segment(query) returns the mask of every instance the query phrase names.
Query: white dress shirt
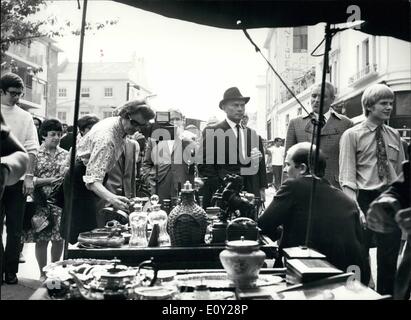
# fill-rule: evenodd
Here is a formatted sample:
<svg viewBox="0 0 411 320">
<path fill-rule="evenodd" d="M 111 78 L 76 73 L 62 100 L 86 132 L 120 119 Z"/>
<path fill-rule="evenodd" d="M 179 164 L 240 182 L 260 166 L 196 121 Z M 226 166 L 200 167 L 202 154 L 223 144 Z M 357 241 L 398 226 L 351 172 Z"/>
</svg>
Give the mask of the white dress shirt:
<svg viewBox="0 0 411 320">
<path fill-rule="evenodd" d="M 239 123 L 240 128 L 239 133 L 240 131 L 240 149 L 241 155 L 243 158 L 244 160 L 245 152 L 245 137 L 244 139 L 245 133 L 245 128 Z M 227 122 L 234 132 L 236 139 L 237 137 L 237 124 L 229 119 L 227 117 L 226 120 Z"/>
<path fill-rule="evenodd" d="M 331 107 L 327 112 L 323 114 L 324 118 L 325 118 L 325 122 L 327 122 L 330 117 L 331 113 Z M 317 120 L 318 118 L 318 114 L 314 112 L 314 114 L 316 118 Z"/>
</svg>

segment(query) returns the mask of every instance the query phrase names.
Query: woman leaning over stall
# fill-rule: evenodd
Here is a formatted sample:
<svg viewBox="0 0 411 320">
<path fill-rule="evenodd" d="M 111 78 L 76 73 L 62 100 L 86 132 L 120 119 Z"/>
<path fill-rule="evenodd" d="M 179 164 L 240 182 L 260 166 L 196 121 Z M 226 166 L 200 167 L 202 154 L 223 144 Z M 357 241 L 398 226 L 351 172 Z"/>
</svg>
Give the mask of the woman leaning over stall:
<svg viewBox="0 0 411 320">
<path fill-rule="evenodd" d="M 59 261 L 63 248 L 63 239 L 59 233 L 62 209 L 53 205 L 48 201 L 54 185 L 63 179 L 66 168 L 64 164 L 67 155 L 67 151 L 59 147 L 60 139 L 62 135 L 62 126 L 58 119 L 47 119 L 41 124 L 39 132 L 43 141 L 38 152 L 33 172 L 34 178 L 34 188 L 33 195 L 35 206 L 35 213 L 32 221 L 36 221 L 30 230 L 24 232 L 23 237 L 24 242 L 35 242 L 35 254 L 40 270 L 41 280 L 45 278 L 42 269 L 47 265 L 47 250 L 49 242 L 51 241 L 51 262 Z"/>
<path fill-rule="evenodd" d="M 76 243 L 78 236 L 81 232 L 89 231 L 97 227 L 96 208 L 98 198 L 102 198 L 111 204 L 114 208 L 128 211 L 128 206 L 129 200 L 125 197 L 116 195 L 106 189 L 103 185 L 106 179 L 108 173 L 113 167 L 122 153 L 127 135 L 132 135 L 141 128 L 145 127 L 151 118 L 152 120 L 155 115 L 152 109 L 146 104 L 145 100 L 137 100 L 126 103 L 124 106 L 118 108 L 117 112 L 118 116 L 107 118 L 95 124 L 89 132 L 81 139 L 77 148 L 73 179 L 74 186 L 72 195 L 69 186 L 69 172 L 66 174 L 64 182 L 65 208 L 63 212 L 63 218 L 62 229 L 65 239 L 72 243 Z M 72 205 L 70 233 L 66 234 L 68 219 L 68 206 L 71 200 Z"/>
</svg>

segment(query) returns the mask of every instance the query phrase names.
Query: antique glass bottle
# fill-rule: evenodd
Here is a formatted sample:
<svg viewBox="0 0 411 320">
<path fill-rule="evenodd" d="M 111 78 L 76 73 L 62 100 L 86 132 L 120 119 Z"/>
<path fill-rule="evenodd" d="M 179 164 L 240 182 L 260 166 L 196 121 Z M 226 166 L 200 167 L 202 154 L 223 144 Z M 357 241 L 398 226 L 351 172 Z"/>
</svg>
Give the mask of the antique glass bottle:
<svg viewBox="0 0 411 320">
<path fill-rule="evenodd" d="M 159 229 L 159 233 L 158 242 L 159 246 L 170 246 L 170 237 L 168 233 L 167 232 L 167 223 L 168 219 L 167 214 L 163 209 L 162 211 L 159 204 L 153 204 L 151 208 L 151 210 L 148 216 L 149 221 L 152 227 L 153 226 L 158 223 Z"/>
<path fill-rule="evenodd" d="M 170 213 L 169 220 L 167 228 L 170 235 L 172 246 L 193 246 L 203 244 L 207 226 L 207 217 L 205 211 L 195 202 L 194 197 L 195 190 L 192 187 L 191 183 L 188 180 L 181 191 L 181 204 L 177 205 Z"/>
<path fill-rule="evenodd" d="M 129 218 L 131 230 L 131 237 L 129 241 L 129 247 L 147 247 L 148 244 L 146 231 L 147 227 L 147 220 L 148 222 L 147 212 L 144 212 L 141 204 L 136 204 L 132 213 L 130 214 Z"/>
</svg>

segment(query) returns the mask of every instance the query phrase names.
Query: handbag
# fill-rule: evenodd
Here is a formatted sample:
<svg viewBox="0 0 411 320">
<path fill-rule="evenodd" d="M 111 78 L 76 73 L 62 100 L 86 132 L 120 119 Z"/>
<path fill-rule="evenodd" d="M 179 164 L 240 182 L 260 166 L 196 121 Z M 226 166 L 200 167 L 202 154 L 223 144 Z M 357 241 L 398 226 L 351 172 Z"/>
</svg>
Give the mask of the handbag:
<svg viewBox="0 0 411 320">
<path fill-rule="evenodd" d="M 49 226 L 50 222 L 47 216 L 44 216 L 34 215 L 31 220 L 33 229 L 35 233 L 39 233 L 40 232 Z"/>
<path fill-rule="evenodd" d="M 35 187 L 33 191 L 34 208 L 34 214 L 31 219 L 32 230 L 36 233 L 43 231 L 46 227 L 52 226 L 52 215 L 48 206 L 48 202 L 47 197 L 42 188 L 43 187 Z M 40 209 L 40 208 L 48 208 L 46 209 Z M 46 210 L 47 212 L 42 211 Z M 37 209 L 41 210 L 39 211 Z"/>
</svg>

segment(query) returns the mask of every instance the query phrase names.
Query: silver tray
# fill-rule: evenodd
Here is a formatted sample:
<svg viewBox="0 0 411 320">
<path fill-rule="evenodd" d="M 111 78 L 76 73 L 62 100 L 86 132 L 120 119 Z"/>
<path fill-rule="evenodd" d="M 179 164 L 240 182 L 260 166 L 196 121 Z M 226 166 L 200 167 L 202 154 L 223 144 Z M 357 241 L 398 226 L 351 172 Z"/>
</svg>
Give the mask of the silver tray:
<svg viewBox="0 0 411 320">
<path fill-rule="evenodd" d="M 47 278 L 51 279 L 64 281 L 68 280 L 72 278 L 68 271 L 75 271 L 83 273 L 86 276 L 95 266 L 112 266 L 112 260 L 92 259 L 69 259 L 67 260 L 60 261 L 52 263 L 43 268 Z"/>
<path fill-rule="evenodd" d="M 111 236 L 111 232 L 107 231 L 103 232 L 103 231 L 99 232 L 101 231 L 96 232 L 93 231 L 89 232 L 84 232 L 79 234 L 78 238 L 78 242 L 81 244 L 96 246 L 105 247 L 120 247 L 124 244 L 125 240 L 125 238 L 121 236 Z"/>
<path fill-rule="evenodd" d="M 208 288 L 215 288 L 219 289 L 226 288 L 234 288 L 235 286 L 227 277 L 227 273 L 196 273 L 198 274 L 176 275 L 175 279 L 178 285 L 178 286 L 195 288 L 196 286 L 203 285 L 207 285 Z M 279 276 L 267 275 L 259 275 L 256 284 L 257 287 L 273 285 L 279 284 L 285 280 Z"/>
</svg>

